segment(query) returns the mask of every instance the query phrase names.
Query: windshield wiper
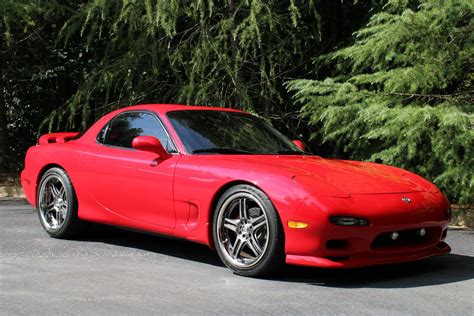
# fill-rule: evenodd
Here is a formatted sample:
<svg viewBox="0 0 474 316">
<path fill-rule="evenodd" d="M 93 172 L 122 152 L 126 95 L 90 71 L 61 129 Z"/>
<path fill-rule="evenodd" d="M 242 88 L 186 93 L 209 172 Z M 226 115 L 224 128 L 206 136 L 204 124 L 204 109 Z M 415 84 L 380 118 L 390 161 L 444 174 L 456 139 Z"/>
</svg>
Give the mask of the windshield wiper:
<svg viewBox="0 0 474 316">
<path fill-rule="evenodd" d="M 252 154 L 251 152 L 239 149 L 227 147 L 213 147 L 209 148 L 205 148 L 197 149 L 192 151 L 193 154 L 198 153 L 213 153 L 234 154 L 232 153 L 239 154 Z"/>
</svg>

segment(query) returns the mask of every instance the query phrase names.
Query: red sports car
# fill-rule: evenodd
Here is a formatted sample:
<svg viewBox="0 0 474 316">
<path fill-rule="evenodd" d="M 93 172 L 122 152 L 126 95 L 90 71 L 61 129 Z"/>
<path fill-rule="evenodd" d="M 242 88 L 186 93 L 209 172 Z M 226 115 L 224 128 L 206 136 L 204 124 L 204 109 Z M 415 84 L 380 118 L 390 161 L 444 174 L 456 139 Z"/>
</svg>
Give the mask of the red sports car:
<svg viewBox="0 0 474 316">
<path fill-rule="evenodd" d="M 238 110 L 178 105 L 151 104 L 124 108 L 105 115 L 83 134 L 67 132 L 42 135 L 38 144 L 28 150 L 21 180 L 27 198 L 38 210 L 40 222 L 48 234 L 57 238 L 69 238 L 79 233 L 86 222 L 95 222 L 181 238 L 205 244 L 216 249 L 224 264 L 237 274 L 255 276 L 269 273 L 285 263 L 317 267 L 342 268 L 411 261 L 449 252 L 450 248 L 444 241 L 451 215 L 450 206 L 444 195 L 430 182 L 410 172 L 381 164 L 328 159 L 305 152 L 301 142 L 289 140 L 260 118 Z"/>
</svg>

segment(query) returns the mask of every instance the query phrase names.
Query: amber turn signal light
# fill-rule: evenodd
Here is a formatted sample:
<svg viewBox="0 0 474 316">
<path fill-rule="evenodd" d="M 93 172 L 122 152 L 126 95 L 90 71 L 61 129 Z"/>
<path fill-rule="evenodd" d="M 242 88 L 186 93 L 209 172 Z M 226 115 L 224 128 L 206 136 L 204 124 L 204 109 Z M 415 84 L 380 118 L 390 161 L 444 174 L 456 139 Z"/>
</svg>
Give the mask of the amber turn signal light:
<svg viewBox="0 0 474 316">
<path fill-rule="evenodd" d="M 308 223 L 296 221 L 288 221 L 288 223 L 287 223 L 289 228 L 299 229 L 303 229 L 308 227 Z"/>
</svg>

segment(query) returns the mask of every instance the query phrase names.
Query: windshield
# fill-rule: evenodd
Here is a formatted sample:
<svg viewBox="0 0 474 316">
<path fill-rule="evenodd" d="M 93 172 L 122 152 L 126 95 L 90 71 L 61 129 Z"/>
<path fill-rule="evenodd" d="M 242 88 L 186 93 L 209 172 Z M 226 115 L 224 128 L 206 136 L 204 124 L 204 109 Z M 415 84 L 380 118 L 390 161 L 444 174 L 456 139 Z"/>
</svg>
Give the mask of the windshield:
<svg viewBox="0 0 474 316">
<path fill-rule="evenodd" d="M 305 153 L 301 150 L 288 139 L 273 128 L 263 120 L 249 114 L 238 112 L 221 111 L 211 110 L 182 110 L 168 112 L 167 115 L 171 123 L 184 144 L 188 152 L 194 154 L 210 154 L 214 153 L 225 154 L 295 154 L 300 155 Z"/>
</svg>

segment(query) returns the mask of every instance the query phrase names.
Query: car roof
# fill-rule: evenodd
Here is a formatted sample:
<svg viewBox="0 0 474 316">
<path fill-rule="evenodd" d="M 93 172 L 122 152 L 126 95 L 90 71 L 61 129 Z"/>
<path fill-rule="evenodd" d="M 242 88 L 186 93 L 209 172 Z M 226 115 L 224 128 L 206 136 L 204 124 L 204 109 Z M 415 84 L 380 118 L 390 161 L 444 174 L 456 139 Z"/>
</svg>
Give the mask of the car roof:
<svg viewBox="0 0 474 316">
<path fill-rule="evenodd" d="M 120 112 L 131 110 L 150 110 L 160 114 L 164 114 L 171 111 L 194 110 L 222 111 L 247 113 L 240 110 L 228 108 L 221 107 L 199 106 L 195 106 L 175 104 L 139 104 L 141 105 L 136 105 L 123 108 L 120 109 Z"/>
</svg>

